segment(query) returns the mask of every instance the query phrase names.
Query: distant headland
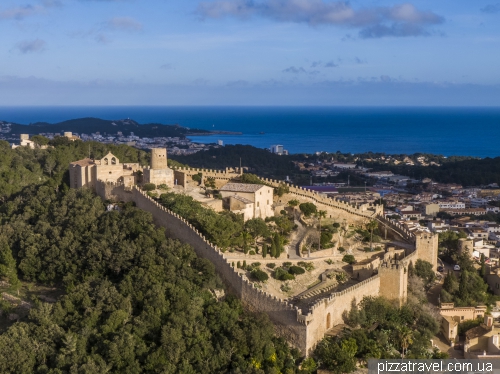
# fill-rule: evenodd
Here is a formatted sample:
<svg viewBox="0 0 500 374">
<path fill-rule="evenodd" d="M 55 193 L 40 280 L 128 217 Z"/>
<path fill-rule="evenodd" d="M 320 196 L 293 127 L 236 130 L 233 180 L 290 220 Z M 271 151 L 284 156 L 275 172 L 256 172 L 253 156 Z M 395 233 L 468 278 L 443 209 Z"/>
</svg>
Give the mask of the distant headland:
<svg viewBox="0 0 500 374">
<path fill-rule="evenodd" d="M 38 122 L 26 124 L 13 123 L 6 120 L 0 121 L 2 138 L 9 140 L 11 135 L 17 141 L 19 133 L 27 133 L 31 135 L 38 134 L 59 134 L 65 132 L 72 132 L 78 134 L 86 134 L 97 133 L 101 135 L 114 135 L 146 137 L 150 138 L 159 137 L 176 137 L 184 139 L 189 135 L 215 135 L 219 134 L 228 135 L 240 135 L 242 132 L 220 131 L 211 131 L 200 129 L 193 129 L 175 124 L 171 124 L 151 123 L 141 124 L 132 119 L 107 120 L 98 118 L 89 117 L 83 118 L 73 119 L 55 123 L 42 122 Z"/>
</svg>

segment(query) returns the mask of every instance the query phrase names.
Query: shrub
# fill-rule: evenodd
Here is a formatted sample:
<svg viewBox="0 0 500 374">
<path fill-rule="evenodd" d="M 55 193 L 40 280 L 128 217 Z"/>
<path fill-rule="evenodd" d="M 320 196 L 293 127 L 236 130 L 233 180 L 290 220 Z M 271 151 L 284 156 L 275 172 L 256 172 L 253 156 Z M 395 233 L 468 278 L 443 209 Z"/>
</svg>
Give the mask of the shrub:
<svg viewBox="0 0 500 374">
<path fill-rule="evenodd" d="M 338 248 L 339 252 L 343 253 L 341 252 L 345 252 L 345 248 L 344 247 L 340 247 Z"/>
<path fill-rule="evenodd" d="M 289 273 L 284 269 L 281 267 L 279 267 L 275 269 L 274 273 L 274 277 L 279 280 L 283 281 L 287 280 L 291 280 L 295 279 L 294 275 Z"/>
<path fill-rule="evenodd" d="M 353 255 L 349 255 L 347 254 L 343 256 L 342 261 L 352 265 L 352 264 L 356 262 L 356 261 Z"/>
<path fill-rule="evenodd" d="M 337 273 L 335 277 L 336 277 L 337 282 L 341 283 L 341 284 L 346 282 L 348 279 L 347 274 L 343 272 L 339 273 Z"/>
<path fill-rule="evenodd" d="M 314 270 L 314 264 L 311 262 L 305 262 L 301 261 L 300 263 L 299 261 L 297 265 L 303 267 L 305 270 L 310 271 Z"/>
<path fill-rule="evenodd" d="M 238 269 L 241 268 L 241 263 L 239 260 L 237 263 L 237 267 Z"/>
<path fill-rule="evenodd" d="M 301 268 L 303 267 L 295 266 L 291 266 L 288 271 L 291 274 L 296 275 L 303 274 L 305 273 L 305 269 Z"/>
<path fill-rule="evenodd" d="M 276 265 L 275 263 L 269 263 L 265 265 L 267 266 L 265 267 L 271 268 L 269 269 L 273 269 L 277 266 Z"/>
<path fill-rule="evenodd" d="M 291 288 L 288 283 L 283 283 L 285 284 L 282 284 L 280 288 L 282 292 L 288 292 L 292 289 Z"/>
<path fill-rule="evenodd" d="M 254 255 L 257 253 L 253 250 L 250 250 L 249 253 L 249 255 Z"/>
<path fill-rule="evenodd" d="M 165 184 L 161 184 L 156 187 L 159 189 L 164 190 L 168 190 L 168 186 Z"/>
<path fill-rule="evenodd" d="M 259 262 L 255 262 L 250 265 L 252 268 L 256 268 L 260 267 L 261 263 Z"/>
<path fill-rule="evenodd" d="M 292 263 L 290 262 L 284 262 L 283 265 L 284 267 L 288 267 L 292 266 Z"/>
<path fill-rule="evenodd" d="M 263 282 L 268 280 L 269 278 L 268 274 L 265 272 L 257 268 L 256 268 L 251 271 L 251 275 L 260 282 Z"/>
<path fill-rule="evenodd" d="M 464 335 L 466 331 L 467 331 L 472 328 L 479 326 L 482 322 L 483 320 L 481 318 L 474 320 L 470 320 L 463 322 L 458 325 L 458 335 Z"/>
<path fill-rule="evenodd" d="M 334 262 L 333 261 L 332 259 L 328 259 L 324 261 L 326 262 L 326 263 L 330 265 Z"/>
<path fill-rule="evenodd" d="M 300 211 L 307 217 L 308 217 L 317 212 L 317 207 L 312 203 L 303 203 L 299 205 L 299 207 Z"/>
<path fill-rule="evenodd" d="M 328 232 L 322 232 L 321 235 L 321 244 L 322 248 L 325 248 L 330 244 L 333 237 L 332 233 Z"/>
<path fill-rule="evenodd" d="M 277 267 L 274 272 L 274 277 L 279 280 L 288 272 L 281 267 Z"/>
<path fill-rule="evenodd" d="M 145 191 L 151 191 L 156 189 L 156 185 L 152 183 L 147 183 L 143 185 L 142 189 Z"/>
</svg>

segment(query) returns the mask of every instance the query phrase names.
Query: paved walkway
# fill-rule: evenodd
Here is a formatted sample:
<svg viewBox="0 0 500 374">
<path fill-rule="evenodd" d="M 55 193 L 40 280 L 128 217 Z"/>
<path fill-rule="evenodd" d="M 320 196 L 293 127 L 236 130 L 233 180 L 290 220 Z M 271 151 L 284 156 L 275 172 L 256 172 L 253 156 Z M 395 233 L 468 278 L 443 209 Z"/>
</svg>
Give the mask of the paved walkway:
<svg viewBox="0 0 500 374">
<path fill-rule="evenodd" d="M 293 260 L 297 260 L 301 259 L 300 253 L 301 247 L 300 249 L 300 244 L 306 233 L 307 233 L 308 229 L 302 225 L 302 224 L 299 220 L 295 219 L 294 222 L 297 226 L 297 230 L 295 233 L 293 240 L 289 243 L 288 248 L 288 258 Z"/>
</svg>

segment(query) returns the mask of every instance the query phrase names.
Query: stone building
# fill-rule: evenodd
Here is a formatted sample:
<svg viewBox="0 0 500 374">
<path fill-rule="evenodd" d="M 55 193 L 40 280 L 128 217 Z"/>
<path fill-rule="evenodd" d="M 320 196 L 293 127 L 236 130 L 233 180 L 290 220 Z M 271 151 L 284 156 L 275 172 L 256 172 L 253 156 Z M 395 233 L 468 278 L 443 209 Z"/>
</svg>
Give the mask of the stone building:
<svg viewBox="0 0 500 374">
<path fill-rule="evenodd" d="M 479 318 L 483 318 L 485 315 L 487 310 L 486 306 L 466 307 L 455 307 L 453 303 L 441 303 L 440 313 L 443 318 L 441 322 L 441 331 L 450 344 L 454 342 L 458 334 L 458 325 L 463 322 Z"/>
<path fill-rule="evenodd" d="M 500 326 L 494 323 L 493 317 L 486 315 L 482 324 L 467 331 L 466 334 L 466 341 L 464 347 L 464 355 L 466 359 L 489 358 L 493 358 L 497 359 L 500 358 Z"/>
<path fill-rule="evenodd" d="M 265 185 L 236 183 L 228 183 L 219 190 L 226 205 L 230 210 L 236 213 L 243 214 L 245 220 L 256 218 L 261 218 L 263 219 L 274 216 L 273 205 L 273 188 Z"/>
<path fill-rule="evenodd" d="M 174 174 L 173 170 L 168 167 L 167 162 L 167 150 L 164 148 L 152 148 L 151 151 L 151 167 L 144 168 L 143 173 L 144 183 L 152 183 L 156 185 L 160 185 L 164 184 L 170 186 L 174 185 Z"/>
<path fill-rule="evenodd" d="M 77 188 L 87 187 L 96 191 L 98 181 L 105 183 L 118 184 L 122 184 L 126 187 L 131 187 L 137 184 L 140 172 L 145 176 L 144 181 L 148 183 L 173 185 L 173 171 L 167 167 L 166 149 L 153 149 L 152 163 L 151 167 L 142 168 L 138 163 L 121 163 L 119 159 L 110 152 L 101 159 L 92 159 L 88 158 L 70 163 L 69 167 L 70 179 L 70 188 Z"/>
</svg>

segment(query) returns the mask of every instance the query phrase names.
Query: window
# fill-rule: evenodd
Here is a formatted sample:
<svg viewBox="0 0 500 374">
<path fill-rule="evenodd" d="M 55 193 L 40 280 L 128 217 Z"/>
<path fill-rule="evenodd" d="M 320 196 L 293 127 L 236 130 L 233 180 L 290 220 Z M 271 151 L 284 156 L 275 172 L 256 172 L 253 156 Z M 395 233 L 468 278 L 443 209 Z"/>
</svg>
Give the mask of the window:
<svg viewBox="0 0 500 374">
<path fill-rule="evenodd" d="M 257 207 L 259 207 L 260 203 L 261 202 L 257 202 Z"/>
<path fill-rule="evenodd" d="M 464 320 L 464 316 L 461 316 L 461 320 Z"/>
</svg>

